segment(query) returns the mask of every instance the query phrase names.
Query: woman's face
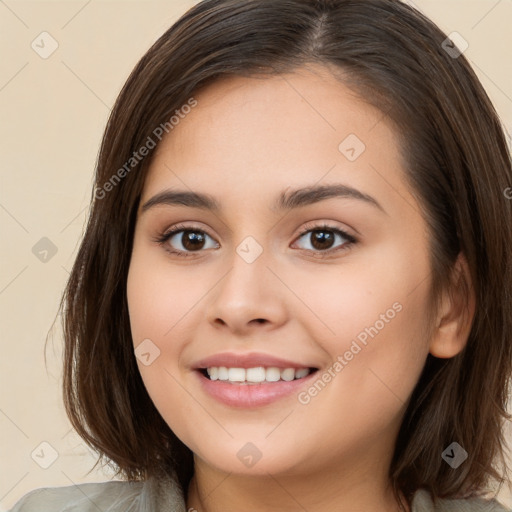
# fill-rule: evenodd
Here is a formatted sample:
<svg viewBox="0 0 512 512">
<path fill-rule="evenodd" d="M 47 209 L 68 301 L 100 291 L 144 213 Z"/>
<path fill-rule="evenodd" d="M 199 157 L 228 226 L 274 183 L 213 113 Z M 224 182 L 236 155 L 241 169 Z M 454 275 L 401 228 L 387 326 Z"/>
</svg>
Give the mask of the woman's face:
<svg viewBox="0 0 512 512">
<path fill-rule="evenodd" d="M 428 355 L 427 323 L 428 293 L 431 284 L 426 224 L 406 183 L 396 139 L 384 114 L 364 103 L 322 68 L 312 67 L 287 75 L 265 78 L 228 78 L 196 94 L 197 105 L 175 125 L 156 150 L 145 184 L 139 209 L 128 281 L 128 300 L 133 340 L 141 375 L 153 402 L 172 430 L 203 462 L 224 472 L 251 474 L 295 474 L 358 465 L 365 471 L 387 467 L 405 406 Z M 176 227 L 179 231 L 160 244 L 157 240 Z M 242 383 L 243 378 L 255 381 L 266 378 L 266 383 Z M 309 367 L 317 370 L 304 377 Z"/>
</svg>

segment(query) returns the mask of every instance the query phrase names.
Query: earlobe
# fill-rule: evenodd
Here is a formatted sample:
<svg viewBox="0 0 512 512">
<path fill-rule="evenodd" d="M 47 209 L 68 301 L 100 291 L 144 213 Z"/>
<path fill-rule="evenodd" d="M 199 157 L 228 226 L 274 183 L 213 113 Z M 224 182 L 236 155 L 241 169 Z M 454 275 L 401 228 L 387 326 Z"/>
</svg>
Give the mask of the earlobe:
<svg viewBox="0 0 512 512">
<path fill-rule="evenodd" d="M 434 356 L 440 358 L 452 358 L 463 350 L 467 342 L 471 329 L 476 307 L 476 299 L 468 264 L 464 255 L 460 253 L 454 266 L 451 282 L 450 289 L 444 290 L 439 311 L 436 320 L 436 325 L 430 341 L 430 353 Z"/>
</svg>

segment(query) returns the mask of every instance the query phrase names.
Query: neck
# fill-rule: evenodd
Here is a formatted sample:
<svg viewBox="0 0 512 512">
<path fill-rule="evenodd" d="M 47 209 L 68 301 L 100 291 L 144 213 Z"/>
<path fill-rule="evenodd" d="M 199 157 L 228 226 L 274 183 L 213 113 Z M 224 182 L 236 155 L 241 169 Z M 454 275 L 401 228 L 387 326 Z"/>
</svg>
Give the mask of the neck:
<svg viewBox="0 0 512 512">
<path fill-rule="evenodd" d="M 299 511 L 318 512 L 328 510 L 335 510 L 339 512 L 366 512 L 375 510 L 381 512 L 411 512 L 404 498 L 404 508 L 400 506 L 392 490 L 385 470 L 377 474 L 368 467 L 358 470 L 344 471 L 339 468 L 332 468 L 326 471 L 296 474 L 243 475 L 223 472 L 206 464 L 203 460 L 195 459 L 195 472 L 188 489 L 187 510 L 205 512 L 233 512 L 241 510 L 250 510 L 254 512 L 295 512 Z"/>
</svg>

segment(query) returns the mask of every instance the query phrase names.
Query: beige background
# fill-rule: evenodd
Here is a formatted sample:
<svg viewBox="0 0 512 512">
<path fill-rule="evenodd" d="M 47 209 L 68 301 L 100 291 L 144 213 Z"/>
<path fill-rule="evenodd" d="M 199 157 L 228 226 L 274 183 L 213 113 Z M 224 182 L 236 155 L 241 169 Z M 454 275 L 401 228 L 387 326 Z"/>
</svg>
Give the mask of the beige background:
<svg viewBox="0 0 512 512">
<path fill-rule="evenodd" d="M 70 427 L 61 405 L 61 335 L 58 321 L 47 347 L 47 368 L 44 363 L 44 347 L 46 335 L 55 317 L 60 297 L 71 267 L 85 223 L 96 155 L 110 108 L 130 71 L 149 46 L 195 1 L 114 1 L 98 0 L 39 2 L 7 0 L 0 3 L 0 46 L 2 54 L 0 73 L 1 158 L 0 223 L 2 237 L 0 287 L 0 309 L 2 321 L 2 354 L 0 362 L 0 511 L 7 510 L 20 497 L 33 488 L 106 480 L 110 475 L 98 469 L 87 475 L 95 460 L 90 451 Z M 464 54 L 470 59 L 508 129 L 512 132 L 512 0 L 439 1 L 415 0 L 415 4 L 447 33 L 458 31 L 470 45 Z M 30 47 L 34 39 L 40 53 L 51 48 L 51 39 L 45 39 L 44 50 L 39 35 L 46 30 L 58 44 L 57 50 L 45 60 Z M 48 252 L 45 263 L 33 253 L 49 247 L 47 237 L 58 252 Z M 512 507 L 512 495 L 505 489 L 501 495 L 503 502 Z M 57 458 L 46 470 L 39 466 L 51 463 L 54 452 Z"/>
</svg>

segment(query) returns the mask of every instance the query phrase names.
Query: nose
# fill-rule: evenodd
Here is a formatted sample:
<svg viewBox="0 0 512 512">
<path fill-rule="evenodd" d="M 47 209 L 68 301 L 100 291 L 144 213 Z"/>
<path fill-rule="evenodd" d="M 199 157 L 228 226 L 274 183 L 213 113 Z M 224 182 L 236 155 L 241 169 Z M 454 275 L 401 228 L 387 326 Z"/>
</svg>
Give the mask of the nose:
<svg viewBox="0 0 512 512">
<path fill-rule="evenodd" d="M 210 301 L 207 311 L 207 320 L 216 329 L 223 329 L 231 334 L 242 335 L 250 334 L 256 330 L 274 330 L 286 322 L 287 314 L 285 300 L 285 286 L 268 267 L 268 262 L 264 252 L 254 262 L 248 263 L 236 253 L 232 259 L 231 267 L 210 294 Z"/>
</svg>

